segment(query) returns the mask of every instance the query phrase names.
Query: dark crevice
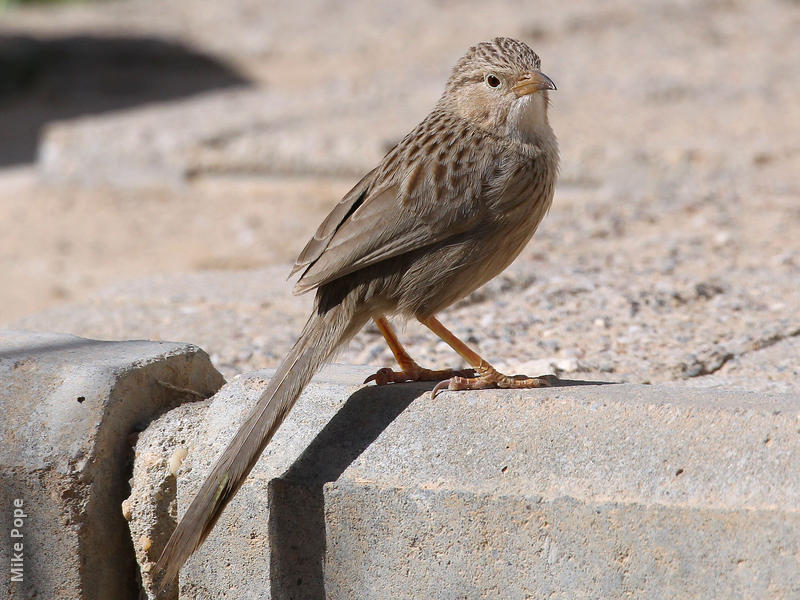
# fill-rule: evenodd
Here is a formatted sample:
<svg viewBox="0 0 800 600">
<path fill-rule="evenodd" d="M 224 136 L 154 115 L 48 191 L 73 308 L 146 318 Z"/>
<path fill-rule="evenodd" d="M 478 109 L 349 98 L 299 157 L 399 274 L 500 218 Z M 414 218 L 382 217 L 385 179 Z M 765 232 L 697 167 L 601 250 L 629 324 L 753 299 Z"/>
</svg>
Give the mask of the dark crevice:
<svg viewBox="0 0 800 600">
<path fill-rule="evenodd" d="M 751 352 L 760 351 L 787 339 L 800 336 L 800 328 L 786 333 L 778 333 L 764 339 L 755 341 L 751 349 L 740 354 L 740 356 Z"/>
<path fill-rule="evenodd" d="M 768 348 L 776 344 L 791 338 L 800 336 L 800 329 L 796 329 L 785 333 L 777 333 L 765 338 L 753 341 L 749 346 L 737 352 L 733 351 L 721 353 L 716 352 L 704 360 L 697 359 L 690 364 L 683 363 L 680 367 L 682 376 L 689 378 L 711 375 L 721 370 L 725 365 L 731 361 Z"/>
</svg>

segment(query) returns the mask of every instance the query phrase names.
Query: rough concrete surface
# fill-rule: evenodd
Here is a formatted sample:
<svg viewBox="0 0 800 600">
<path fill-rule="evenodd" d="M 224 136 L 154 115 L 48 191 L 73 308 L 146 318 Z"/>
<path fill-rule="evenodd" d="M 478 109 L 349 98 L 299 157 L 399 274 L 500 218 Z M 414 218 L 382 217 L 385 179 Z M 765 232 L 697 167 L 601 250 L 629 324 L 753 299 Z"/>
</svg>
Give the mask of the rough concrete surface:
<svg viewBox="0 0 800 600">
<path fill-rule="evenodd" d="M 800 517 L 800 478 L 793 474 L 800 458 L 800 401 L 797 396 L 694 390 L 660 386 L 580 384 L 536 390 L 445 393 L 431 401 L 425 384 L 354 388 L 370 370 L 337 365 L 316 377 L 199 553 L 190 559 L 181 575 L 181 598 L 578 598 L 789 598 L 800 593 Z M 165 490 L 166 464 L 179 445 L 189 450 L 177 479 L 178 514 L 182 513 L 213 462 L 266 382 L 262 372 L 235 378 L 212 400 L 206 413 L 183 407 L 166 415 L 140 438 L 136 459 L 159 468 L 135 471 L 134 488 L 140 504 L 154 503 L 152 489 Z M 163 512 L 164 497 L 155 497 L 160 510 L 131 521 L 136 530 L 174 520 Z"/>
<path fill-rule="evenodd" d="M 212 395 L 224 382 L 203 351 L 194 345 L 146 341 L 104 342 L 60 334 L 45 334 L 0 330 L 0 463 L 2 519 L 2 560 L 5 571 L 2 588 L 9 598 L 134 598 L 138 597 L 137 568 L 120 506 L 127 490 L 131 455 L 131 434 L 144 428 L 153 416 L 186 400 L 184 389 L 192 389 L 200 398 Z M 11 581 L 7 571 L 14 549 L 8 542 L 23 543 L 23 581 Z M 21 538 L 11 539 L 13 500 L 22 501 L 24 514 Z"/>
<path fill-rule="evenodd" d="M 502 392 L 432 401 L 419 397 L 333 482 L 325 485 L 325 590 L 330 598 L 581 598 L 788 598 L 799 594 L 800 520 L 797 512 L 800 478 L 791 473 L 800 453 L 799 398 L 726 393 L 709 394 L 651 386 L 587 386 L 522 393 Z M 308 465 L 331 453 L 323 441 Z M 329 444 L 344 432 L 331 430 Z"/>
<path fill-rule="evenodd" d="M 325 425 L 338 411 L 365 376 L 365 370 L 337 364 L 324 369 L 314 380 L 264 453 L 258 465 L 227 509 L 202 547 L 182 569 L 180 581 L 181 598 L 217 598 L 227 594 L 237 598 L 270 598 L 270 560 L 268 482 L 285 472 Z M 146 584 L 151 585 L 149 574 L 179 516 L 183 514 L 217 457 L 222 451 L 267 383 L 269 376 L 262 371 L 236 376 L 208 402 L 182 406 L 165 414 L 139 436 L 131 495 L 127 502 L 131 509 L 130 529 Z M 137 544 L 137 540 L 144 540 L 147 550 Z"/>
</svg>

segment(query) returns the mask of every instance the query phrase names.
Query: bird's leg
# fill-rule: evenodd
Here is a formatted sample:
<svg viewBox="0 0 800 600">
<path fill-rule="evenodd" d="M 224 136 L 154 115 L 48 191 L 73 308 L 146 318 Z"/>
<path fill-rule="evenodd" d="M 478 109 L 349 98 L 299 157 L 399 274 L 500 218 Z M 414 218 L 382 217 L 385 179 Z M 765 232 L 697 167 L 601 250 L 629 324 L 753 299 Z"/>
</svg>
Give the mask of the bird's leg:
<svg viewBox="0 0 800 600">
<path fill-rule="evenodd" d="M 473 369 L 458 371 L 452 369 L 432 370 L 421 367 L 412 359 L 400 342 L 393 329 L 385 317 L 380 316 L 373 319 L 385 339 L 397 362 L 401 369 L 400 371 L 394 371 L 389 368 L 382 368 L 366 379 L 364 383 L 374 380 L 377 385 L 384 385 L 388 383 L 397 383 L 411 381 L 438 381 L 447 380 L 457 376 L 470 377 L 476 374 Z"/>
<path fill-rule="evenodd" d="M 494 388 L 530 388 L 547 387 L 559 379 L 553 375 L 547 375 L 539 377 L 528 377 L 524 375 L 507 376 L 500 373 L 480 356 L 457 337 L 435 318 L 432 316 L 418 320 L 450 346 L 469 364 L 474 368 L 476 376 L 466 377 L 455 375 L 447 381 L 442 381 L 432 389 L 432 398 L 442 389 L 457 390 L 468 390 Z"/>
</svg>

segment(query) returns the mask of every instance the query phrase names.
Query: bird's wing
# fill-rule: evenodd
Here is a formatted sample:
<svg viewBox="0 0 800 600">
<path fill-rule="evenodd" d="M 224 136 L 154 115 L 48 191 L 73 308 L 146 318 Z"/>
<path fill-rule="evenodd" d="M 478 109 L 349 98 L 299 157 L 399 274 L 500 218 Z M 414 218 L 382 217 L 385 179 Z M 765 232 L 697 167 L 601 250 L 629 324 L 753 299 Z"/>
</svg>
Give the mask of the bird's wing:
<svg viewBox="0 0 800 600">
<path fill-rule="evenodd" d="M 439 155 L 428 155 L 423 159 L 411 161 L 402 178 L 394 177 L 382 182 L 377 169 L 368 174 L 331 212 L 298 258 L 293 273 L 306 268 L 293 290 L 295 294 L 300 294 L 372 264 L 430 245 L 473 228 L 485 217 L 486 208 L 481 199 L 483 177 L 477 164 L 477 153 L 470 151 L 460 155 L 461 160 L 440 160 Z"/>
<path fill-rule="evenodd" d="M 315 262 L 325 250 L 339 227 L 348 218 L 352 212 L 358 208 L 366 198 L 369 188 L 373 185 L 378 169 L 376 168 L 365 175 L 342 199 L 332 210 L 319 226 L 314 235 L 308 242 L 296 260 L 289 277 Z"/>
</svg>

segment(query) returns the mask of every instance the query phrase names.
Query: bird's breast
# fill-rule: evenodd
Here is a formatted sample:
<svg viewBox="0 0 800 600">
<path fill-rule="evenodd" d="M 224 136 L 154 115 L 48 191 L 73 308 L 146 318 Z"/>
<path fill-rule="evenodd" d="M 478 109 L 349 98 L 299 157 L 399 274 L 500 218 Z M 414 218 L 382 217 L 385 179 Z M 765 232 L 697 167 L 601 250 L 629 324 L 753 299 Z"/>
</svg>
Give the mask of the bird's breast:
<svg viewBox="0 0 800 600">
<path fill-rule="evenodd" d="M 513 262 L 533 236 L 552 203 L 558 164 L 551 160 L 544 160 L 541 156 L 533 160 L 519 161 L 502 187 L 494 209 L 495 226 L 488 242 L 495 249 L 486 265 L 486 280 L 491 279 Z"/>
</svg>

